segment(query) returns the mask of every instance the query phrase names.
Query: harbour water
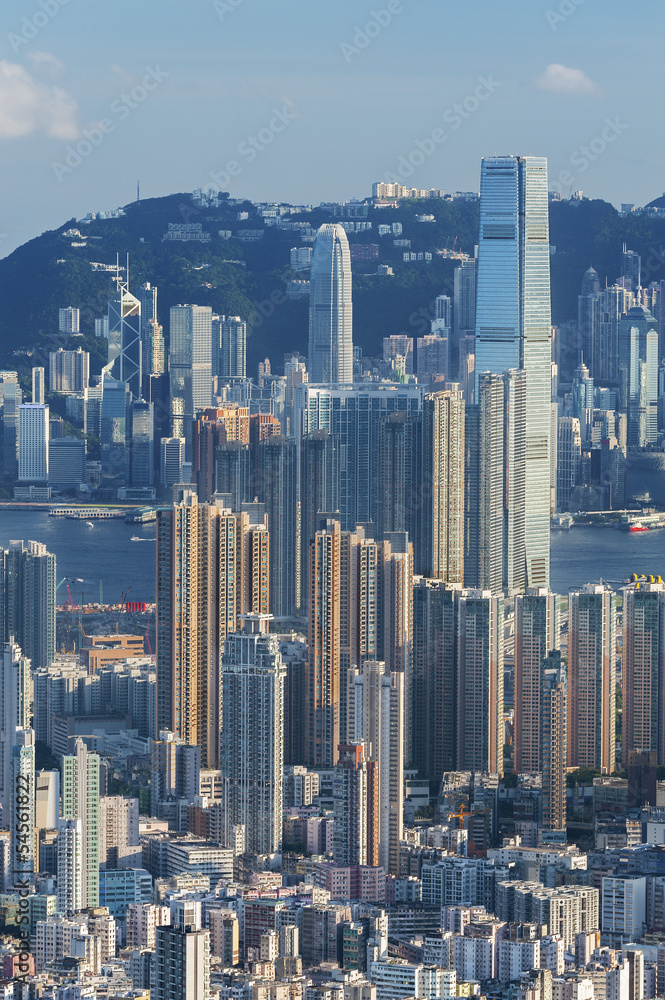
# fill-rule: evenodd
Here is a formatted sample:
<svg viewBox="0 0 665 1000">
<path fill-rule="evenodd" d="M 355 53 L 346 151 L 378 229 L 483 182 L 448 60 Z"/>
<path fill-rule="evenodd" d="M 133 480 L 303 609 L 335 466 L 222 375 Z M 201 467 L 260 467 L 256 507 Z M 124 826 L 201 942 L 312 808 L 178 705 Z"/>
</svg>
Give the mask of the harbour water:
<svg viewBox="0 0 665 1000">
<path fill-rule="evenodd" d="M 99 584 L 101 579 L 105 603 L 117 603 L 129 587 L 128 600 L 154 602 L 156 562 L 155 547 L 156 526 L 154 522 L 146 524 L 127 524 L 123 520 L 95 521 L 92 528 L 83 521 L 49 517 L 47 513 L 32 510 L 8 511 L 0 509 L 0 546 L 6 546 L 11 539 L 32 539 L 43 542 L 56 555 L 58 582 L 66 576 L 74 599 L 78 604 L 83 590 L 84 602 L 99 601 Z M 605 528 L 575 527 L 568 531 L 553 531 L 551 538 L 551 587 L 556 592 L 565 594 L 570 588 L 603 579 L 618 587 L 632 572 L 665 576 L 665 530 L 631 533 Z M 143 541 L 131 541 L 136 536 Z"/>
</svg>

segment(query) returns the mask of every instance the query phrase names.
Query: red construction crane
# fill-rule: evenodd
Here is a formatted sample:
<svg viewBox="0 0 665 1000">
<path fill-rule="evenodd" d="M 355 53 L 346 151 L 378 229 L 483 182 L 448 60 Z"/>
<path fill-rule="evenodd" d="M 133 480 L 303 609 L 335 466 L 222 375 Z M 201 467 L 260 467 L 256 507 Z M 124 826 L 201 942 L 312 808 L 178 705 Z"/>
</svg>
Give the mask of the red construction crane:
<svg viewBox="0 0 665 1000">
<path fill-rule="evenodd" d="M 149 631 L 146 627 L 145 636 L 145 640 L 147 643 L 149 651 L 149 655 L 152 656 L 153 654 L 152 646 L 151 645 L 149 635 Z"/>
</svg>

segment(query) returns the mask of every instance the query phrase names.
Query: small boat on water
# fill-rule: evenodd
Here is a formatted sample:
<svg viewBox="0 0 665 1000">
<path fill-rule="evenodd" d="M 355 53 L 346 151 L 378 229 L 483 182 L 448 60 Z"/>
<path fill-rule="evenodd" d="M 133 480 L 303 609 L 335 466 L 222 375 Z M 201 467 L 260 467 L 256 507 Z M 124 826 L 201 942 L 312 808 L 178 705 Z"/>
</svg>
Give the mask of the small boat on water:
<svg viewBox="0 0 665 1000">
<path fill-rule="evenodd" d="M 629 532 L 645 532 L 650 530 L 649 526 L 642 524 L 636 523 L 638 524 L 633 524 L 629 526 Z"/>
<path fill-rule="evenodd" d="M 94 523 L 90 521 L 87 521 L 86 524 L 89 528 L 93 528 L 94 527 Z"/>
<path fill-rule="evenodd" d="M 147 537 L 145 538 L 137 536 L 132 536 L 130 541 L 135 542 L 154 542 L 156 539 L 153 537 Z"/>
</svg>

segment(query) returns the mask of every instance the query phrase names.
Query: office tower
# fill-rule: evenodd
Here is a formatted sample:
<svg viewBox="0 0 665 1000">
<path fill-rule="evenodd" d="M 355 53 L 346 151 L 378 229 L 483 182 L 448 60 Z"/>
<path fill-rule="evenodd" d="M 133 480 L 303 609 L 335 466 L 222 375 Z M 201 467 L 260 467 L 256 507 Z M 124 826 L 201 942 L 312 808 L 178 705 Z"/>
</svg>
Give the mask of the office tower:
<svg viewBox="0 0 665 1000">
<path fill-rule="evenodd" d="M 32 690 L 29 660 L 25 657 L 15 641 L 5 641 L 0 662 L 0 688 L 2 695 L 0 702 L 0 800 L 3 827 L 8 825 L 12 807 L 12 799 L 15 790 L 12 784 L 12 749 L 17 743 L 17 731 L 29 730 L 31 720 L 30 709 L 32 698 Z"/>
<path fill-rule="evenodd" d="M 568 700 L 566 670 L 559 651 L 554 651 L 543 661 L 540 715 L 541 723 L 540 745 L 541 749 L 540 763 L 541 781 L 541 825 L 544 830 L 561 832 L 565 839 L 566 822 L 567 721 Z"/>
<path fill-rule="evenodd" d="M 339 758 L 335 766 L 333 781 L 334 815 L 334 841 L 333 856 L 335 863 L 343 865 L 377 865 L 379 829 L 378 816 L 378 765 L 367 758 L 367 746 L 362 742 L 352 742 L 339 746 Z"/>
<path fill-rule="evenodd" d="M 276 617 L 293 617 L 296 612 L 297 509 L 296 498 L 298 464 L 297 445 L 294 439 L 279 435 L 270 437 L 256 447 L 254 469 L 254 495 L 265 505 L 270 536 L 270 580 L 271 612 Z"/>
<path fill-rule="evenodd" d="M 634 305 L 619 322 L 619 371 L 620 407 L 628 416 L 628 446 L 641 447 L 656 443 L 658 435 L 658 333 L 656 320 L 646 309 Z"/>
<path fill-rule="evenodd" d="M 418 414 L 421 410 L 423 393 L 421 387 L 383 383 L 364 383 L 357 386 L 328 387 L 308 384 L 299 386 L 296 393 L 297 428 L 302 437 L 318 430 L 326 430 L 336 435 L 340 456 L 339 493 L 339 507 L 342 529 L 353 531 L 357 525 L 372 521 L 376 524 L 378 497 L 378 443 L 380 423 L 393 412 L 405 411 L 408 417 Z"/>
<path fill-rule="evenodd" d="M 75 307 L 59 308 L 59 332 L 63 333 L 76 334 L 80 333 L 80 310 Z"/>
<path fill-rule="evenodd" d="M 231 404 L 224 407 L 206 409 L 199 413 L 193 424 L 193 471 L 200 501 L 205 502 L 210 500 L 215 491 L 230 492 L 229 490 L 220 490 L 216 480 L 217 449 L 232 442 L 249 443 L 250 437 L 250 423 L 248 407 Z"/>
<path fill-rule="evenodd" d="M 61 348 L 49 354 L 49 387 L 52 392 L 81 392 L 88 387 L 90 354 L 81 348 L 74 351 L 68 351 Z"/>
<path fill-rule="evenodd" d="M 610 775 L 615 769 L 616 696 L 616 629 L 617 597 L 608 586 L 587 584 L 579 590 L 571 591 L 569 597 L 568 667 L 568 766 L 574 768 L 589 767 Z"/>
<path fill-rule="evenodd" d="M 17 372 L 0 371 L 0 398 L 2 403 L 3 459 L 3 469 L 6 477 L 14 479 L 18 476 L 18 447 L 19 409 L 22 402 L 22 391 L 18 382 Z"/>
<path fill-rule="evenodd" d="M 312 382 L 328 384 L 351 383 L 353 379 L 352 310 L 352 280 L 350 254 L 347 236 L 342 226 L 337 224 L 324 224 L 319 228 L 314 245 L 310 278 L 309 348 L 308 372 Z"/>
<path fill-rule="evenodd" d="M 120 278 L 118 272 L 116 292 L 108 304 L 108 363 L 107 368 L 118 381 L 126 383 L 132 396 L 140 399 L 142 382 L 141 317 L 141 301 L 129 292 L 127 282 Z"/>
<path fill-rule="evenodd" d="M 581 360 L 574 373 L 571 386 L 572 406 L 572 416 L 582 419 L 585 417 L 584 411 L 587 409 L 593 409 L 595 404 L 594 385 L 594 380 L 590 377 L 589 370 Z"/>
<path fill-rule="evenodd" d="M 154 404 L 140 400 L 133 400 L 130 407 L 131 421 L 130 456 L 130 484 L 134 487 L 149 487 L 153 486 L 154 452 Z"/>
<path fill-rule="evenodd" d="M 524 371 L 510 371 L 501 376 L 492 374 L 481 374 L 477 389 L 477 403 L 466 408 L 465 449 L 466 453 L 465 534 L 464 580 L 466 585 L 511 594 L 523 589 L 527 582 L 525 517 L 526 471 L 525 443 L 526 433 L 526 379 Z M 549 470 L 548 466 L 548 510 L 549 506 Z"/>
<path fill-rule="evenodd" d="M 652 751 L 656 753 L 658 766 L 665 762 L 665 707 L 663 693 L 665 689 L 665 586 L 660 581 L 628 585 L 624 590 L 622 664 L 623 710 L 623 731 L 622 748 L 623 760 L 627 761 L 633 751 Z"/>
<path fill-rule="evenodd" d="M 282 834 L 282 784 L 284 760 L 284 689 L 286 668 L 279 650 L 279 640 L 268 634 L 268 615 L 250 614 L 241 617 L 242 630 L 227 636 L 222 661 L 222 718 L 220 763 L 223 776 L 222 812 L 225 831 L 230 831 L 232 825 L 244 824 L 246 833 L 246 850 L 257 854 L 272 855 L 280 853 Z"/>
<path fill-rule="evenodd" d="M 172 925 L 155 927 L 155 949 L 150 993 L 162 1000 L 210 1000 L 210 931 L 201 929 L 201 906 L 198 902 L 187 900 L 174 900 L 171 905 Z"/>
<path fill-rule="evenodd" d="M 104 373 L 102 384 L 102 393 L 100 417 L 100 430 L 102 473 L 103 478 L 124 481 L 128 468 L 128 438 L 127 434 L 129 414 L 130 392 L 128 384 Z"/>
<path fill-rule="evenodd" d="M 368 757 L 378 765 L 378 862 L 388 873 L 399 874 L 399 849 L 402 836 L 402 823 L 404 788 L 403 766 L 405 755 L 404 736 L 405 724 L 404 673 L 397 671 L 387 672 L 385 662 L 367 659 L 359 666 L 347 672 L 347 739 L 355 743 L 364 743 L 368 751 Z"/>
<path fill-rule="evenodd" d="M 151 375 L 165 373 L 165 361 L 163 327 L 158 321 L 157 304 L 157 288 L 147 282 L 139 289 L 139 296 L 141 307 L 140 317 L 143 389 L 143 395 L 146 396 L 147 383 Z"/>
<path fill-rule="evenodd" d="M 15 741 L 11 749 L 10 767 L 11 781 L 11 794 L 9 798 L 10 868 L 7 888 L 15 890 L 25 890 L 34 885 L 34 876 L 38 868 L 36 864 L 35 783 L 35 737 L 33 729 L 15 729 Z"/>
<path fill-rule="evenodd" d="M 575 488 L 580 482 L 580 472 L 582 456 L 582 445 L 580 421 L 577 417 L 559 417 L 558 425 L 556 480 L 556 509 L 560 512 L 569 510 L 574 502 L 573 497 Z"/>
<path fill-rule="evenodd" d="M 583 276 L 580 293 L 578 297 L 578 319 L 579 357 L 585 357 L 590 364 L 595 377 L 599 377 L 600 366 L 599 347 L 597 334 L 600 318 L 600 296 L 601 288 L 598 274 L 594 268 L 590 267 Z"/>
<path fill-rule="evenodd" d="M 503 634 L 504 600 L 485 590 L 465 590 L 460 593 L 458 600 L 457 643 L 458 668 L 457 677 L 457 769 L 497 773 L 501 775 L 503 770 L 504 724 L 503 689 Z"/>
<path fill-rule="evenodd" d="M 416 556 L 416 572 L 421 575 L 441 579 L 450 583 L 462 583 L 464 578 L 464 540 L 465 480 L 464 467 L 465 445 L 465 406 L 462 393 L 455 387 L 442 392 L 427 394 L 423 401 L 422 424 L 422 471 L 419 479 L 421 510 L 421 532 L 414 532 L 414 548 Z"/>
<path fill-rule="evenodd" d="M 408 374 L 414 374 L 413 356 L 414 344 L 414 339 L 405 335 L 393 335 L 383 338 L 383 358 L 384 362 L 389 362 L 395 360 L 398 356 L 404 359 L 405 372 Z"/>
<path fill-rule="evenodd" d="M 222 316 L 212 316 L 212 375 L 225 379 L 234 378 L 244 379 L 246 375 L 246 352 L 247 324 L 238 316 Z"/>
<path fill-rule="evenodd" d="M 41 404 L 28 403 L 19 405 L 18 436 L 18 475 L 19 481 L 46 483 L 48 476 L 49 406 Z"/>
<path fill-rule="evenodd" d="M 434 781 L 440 781 L 444 772 L 454 770 L 456 758 L 457 685 L 456 680 L 456 593 L 461 589 L 459 584 L 449 585 L 440 580 L 415 577 L 413 591 L 413 666 L 411 724 L 412 743 L 411 752 L 412 765 L 422 777 Z"/>
<path fill-rule="evenodd" d="M 194 305 L 175 305 L 170 310 L 170 341 L 169 356 L 170 392 L 174 413 L 178 408 L 182 415 L 184 434 L 173 434 L 186 437 L 186 460 L 192 460 L 192 421 L 197 412 L 210 407 L 212 399 L 212 311 L 210 307 Z"/>
<path fill-rule="evenodd" d="M 182 468 L 184 460 L 185 438 L 162 437 L 160 443 L 161 460 L 160 465 L 160 480 L 162 486 L 167 487 L 182 482 Z"/>
<path fill-rule="evenodd" d="M 317 531 L 309 548 L 308 642 L 309 652 L 306 701 L 308 714 L 307 741 L 307 762 L 315 767 L 332 767 L 337 762 L 340 730 L 340 608 L 341 586 L 341 532 L 339 522 L 328 517 L 322 529 Z"/>
<path fill-rule="evenodd" d="M 49 464 L 48 485 L 60 490 L 79 489 L 81 485 L 86 483 L 86 441 L 72 437 L 52 438 L 49 442 Z"/>
<path fill-rule="evenodd" d="M 62 763 L 62 800 L 61 811 L 62 819 L 79 821 L 81 825 L 81 908 L 99 905 L 100 822 L 100 758 L 97 754 L 88 752 L 83 740 L 76 738 L 76 756 L 63 756 Z M 60 850 L 57 859 L 60 861 Z"/>
<path fill-rule="evenodd" d="M 476 258 L 464 260 L 454 269 L 453 288 L 453 340 L 455 347 L 455 352 L 458 353 L 461 341 L 468 335 L 475 335 L 476 315 Z M 459 378 L 461 382 L 462 377 L 460 372 Z"/>
<path fill-rule="evenodd" d="M 627 249 L 627 245 L 624 242 L 621 258 L 620 278 L 631 293 L 637 293 L 641 287 L 641 256 L 635 251 Z"/>
<path fill-rule="evenodd" d="M 306 608 L 308 603 L 308 582 L 310 547 L 318 526 L 318 515 L 323 512 L 334 513 L 340 509 L 340 458 L 338 438 L 327 430 L 322 429 L 303 436 L 300 445 L 300 576 L 299 607 Z"/>
<path fill-rule="evenodd" d="M 5 642 L 15 642 L 30 661 L 34 670 L 48 666 L 55 657 L 55 622 L 56 559 L 54 554 L 48 552 L 44 544 L 29 540 L 26 547 L 22 541 L 11 541 L 8 548 L 0 551 L 0 639 Z"/>
<path fill-rule="evenodd" d="M 44 405 L 45 383 L 45 369 L 42 367 L 32 367 L 32 402 L 35 404 Z"/>
<path fill-rule="evenodd" d="M 426 387 L 437 377 L 448 377 L 449 371 L 449 343 L 448 336 L 443 336 L 437 333 L 431 333 L 417 339 L 416 372 L 418 383 Z"/>
<path fill-rule="evenodd" d="M 192 491 L 170 509 L 159 511 L 157 527 L 157 730 L 169 730 L 186 743 L 200 747 L 202 767 L 215 767 L 219 756 L 220 656 L 226 637 L 237 629 L 238 614 L 268 612 L 268 534 L 265 522 L 257 523 L 248 512 L 234 513 L 228 509 L 210 504 L 200 504 Z"/>
<path fill-rule="evenodd" d="M 515 772 L 520 773 L 542 772 L 542 704 L 544 684 L 544 663 L 550 652 L 559 648 L 559 598 L 545 589 L 528 588 L 525 594 L 517 596 L 515 600 L 515 683 L 514 694 L 515 716 Z"/>
<path fill-rule="evenodd" d="M 84 883 L 88 880 L 84 878 L 83 861 L 83 825 L 81 819 L 57 818 L 57 872 L 58 876 L 57 889 L 57 912 L 64 915 L 71 915 L 83 908 Z"/>
<path fill-rule="evenodd" d="M 550 257 L 548 215 L 547 160 L 543 157 L 488 157 L 482 161 L 476 314 L 476 390 L 483 372 L 499 374 L 515 369 L 524 369 L 526 386 L 526 442 L 524 508 L 526 563 L 526 584 L 530 586 L 549 586 L 551 320 L 550 309 Z"/>
</svg>

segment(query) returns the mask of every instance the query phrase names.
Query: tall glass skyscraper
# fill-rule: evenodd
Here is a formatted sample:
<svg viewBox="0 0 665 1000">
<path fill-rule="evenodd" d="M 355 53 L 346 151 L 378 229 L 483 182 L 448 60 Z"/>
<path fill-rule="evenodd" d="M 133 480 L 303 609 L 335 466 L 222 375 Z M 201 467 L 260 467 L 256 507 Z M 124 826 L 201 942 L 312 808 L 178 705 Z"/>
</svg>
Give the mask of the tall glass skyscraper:
<svg viewBox="0 0 665 1000">
<path fill-rule="evenodd" d="M 345 230 L 338 224 L 325 224 L 320 227 L 315 242 L 312 260 L 310 285 L 309 354 L 308 367 L 310 381 L 314 383 L 351 383 L 353 378 L 352 311 L 352 278 L 349 246 Z"/>
<path fill-rule="evenodd" d="M 485 372 L 500 374 L 511 369 L 524 369 L 526 377 L 526 467 L 525 471 L 526 577 L 528 586 L 547 587 L 549 582 L 551 329 L 547 164 L 545 157 L 494 156 L 482 161 L 476 316 L 476 380 Z"/>
</svg>

